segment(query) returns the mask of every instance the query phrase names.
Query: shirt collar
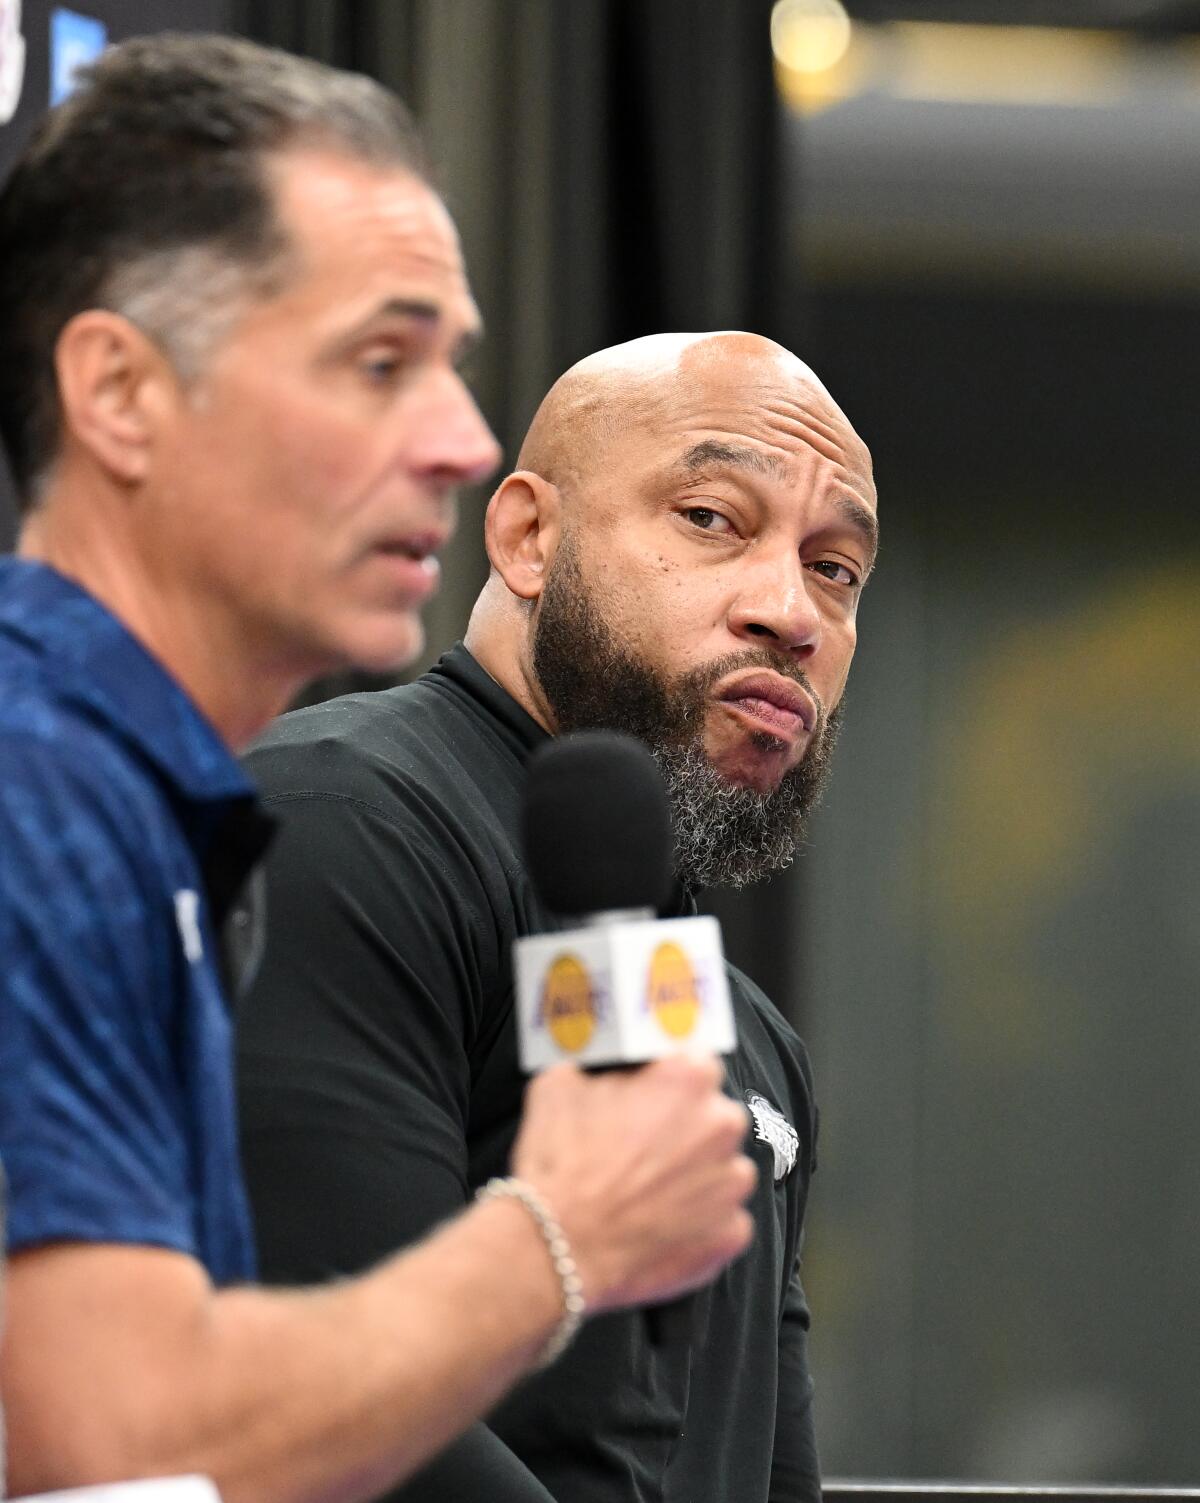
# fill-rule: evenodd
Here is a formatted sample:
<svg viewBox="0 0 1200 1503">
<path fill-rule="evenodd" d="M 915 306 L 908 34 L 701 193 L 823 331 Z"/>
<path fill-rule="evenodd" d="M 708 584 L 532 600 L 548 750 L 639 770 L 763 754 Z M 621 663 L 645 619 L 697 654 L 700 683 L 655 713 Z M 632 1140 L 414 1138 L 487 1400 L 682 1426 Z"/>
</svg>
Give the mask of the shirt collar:
<svg viewBox="0 0 1200 1503">
<path fill-rule="evenodd" d="M 145 755 L 170 784 L 188 800 L 203 802 L 252 797 L 253 787 L 217 732 L 170 674 L 98 600 L 50 567 L 29 560 L 0 558 L 0 634 L 16 639 L 44 659 L 60 694 L 92 709 Z"/>
<path fill-rule="evenodd" d="M 549 739 L 549 734 L 483 667 L 463 643 L 459 641 L 434 664 L 429 676 L 433 678 L 445 677 L 456 684 L 489 713 L 523 760 L 538 746 Z"/>
</svg>

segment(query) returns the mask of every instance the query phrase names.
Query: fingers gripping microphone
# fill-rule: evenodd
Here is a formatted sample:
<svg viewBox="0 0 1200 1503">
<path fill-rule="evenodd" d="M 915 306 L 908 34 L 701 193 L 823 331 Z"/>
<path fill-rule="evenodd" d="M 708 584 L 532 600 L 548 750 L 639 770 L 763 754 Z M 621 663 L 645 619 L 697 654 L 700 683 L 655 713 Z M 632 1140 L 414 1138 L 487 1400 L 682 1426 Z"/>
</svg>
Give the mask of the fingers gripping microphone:
<svg viewBox="0 0 1200 1503">
<path fill-rule="evenodd" d="M 525 851 L 535 890 L 550 910 L 578 919 L 578 927 L 517 940 L 515 962 L 521 1064 L 529 1072 L 569 1059 L 583 1065 L 636 1064 L 691 1046 L 721 1053 L 733 1050 L 736 1038 L 717 920 L 698 916 L 660 920 L 654 914 L 671 888 L 673 843 L 667 795 L 656 765 L 645 747 L 631 737 L 601 731 L 579 733 L 552 740 L 530 759 L 523 816 Z"/>
</svg>

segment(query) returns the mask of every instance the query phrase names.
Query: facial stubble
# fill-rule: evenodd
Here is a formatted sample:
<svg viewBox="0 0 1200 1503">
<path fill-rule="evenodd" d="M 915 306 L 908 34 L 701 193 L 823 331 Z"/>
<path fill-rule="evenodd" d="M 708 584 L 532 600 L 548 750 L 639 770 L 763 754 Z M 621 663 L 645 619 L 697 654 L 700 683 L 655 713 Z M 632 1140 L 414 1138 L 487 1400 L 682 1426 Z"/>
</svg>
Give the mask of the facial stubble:
<svg viewBox="0 0 1200 1503">
<path fill-rule="evenodd" d="M 821 795 L 840 721 L 840 706 L 827 714 L 822 710 L 802 759 L 767 793 L 730 782 L 710 763 L 703 741 L 713 685 L 733 672 L 765 668 L 798 682 L 820 706 L 804 672 L 782 653 L 763 648 L 736 652 L 668 680 L 634 654 L 604 618 L 583 577 L 576 546 L 568 534 L 561 543 L 542 592 L 532 643 L 534 672 L 562 733 L 599 727 L 632 734 L 649 747 L 667 785 L 676 843 L 676 871 L 682 883 L 694 890 L 703 887 L 744 887 L 788 866 L 794 858 L 805 819 Z M 754 732 L 750 739 L 761 751 L 778 751 L 781 742 L 767 732 Z"/>
</svg>

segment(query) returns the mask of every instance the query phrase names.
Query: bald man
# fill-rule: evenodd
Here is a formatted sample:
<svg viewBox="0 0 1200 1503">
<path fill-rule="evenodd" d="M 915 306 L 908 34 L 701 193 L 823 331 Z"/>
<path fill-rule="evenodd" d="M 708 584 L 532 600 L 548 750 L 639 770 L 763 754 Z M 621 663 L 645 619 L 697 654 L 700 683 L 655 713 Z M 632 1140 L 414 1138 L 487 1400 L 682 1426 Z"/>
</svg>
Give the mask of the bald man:
<svg viewBox="0 0 1200 1503">
<path fill-rule="evenodd" d="M 825 769 L 855 642 L 856 605 L 875 556 L 876 504 L 868 453 L 818 378 L 787 350 L 752 334 L 648 337 L 584 360 L 553 386 L 486 514 L 490 575 L 460 644 L 413 686 L 345 699 L 283 718 L 250 762 L 283 826 L 270 873 L 272 926 L 264 968 L 240 1019 L 241 1112 L 264 1271 L 281 1281 L 324 1279 L 366 1266 L 458 1209 L 508 1158 L 520 1103 L 510 959 L 513 938 L 556 926 L 524 872 L 517 833 L 524 761 L 549 735 L 596 726 L 630 731 L 650 746 L 668 782 L 678 843 L 679 912 L 691 912 L 697 887 L 751 883 L 788 863 Z M 753 1247 L 696 1302 L 690 1339 L 655 1348 L 636 1313 L 596 1320 L 554 1367 L 526 1384 L 403 1493 L 404 1498 L 573 1503 L 781 1503 L 820 1496 L 805 1345 L 808 1317 L 796 1270 L 816 1130 L 808 1064 L 802 1043 L 752 982 L 730 968 L 740 1046 L 729 1062 L 728 1089 L 753 1112 L 759 1173 Z"/>
</svg>

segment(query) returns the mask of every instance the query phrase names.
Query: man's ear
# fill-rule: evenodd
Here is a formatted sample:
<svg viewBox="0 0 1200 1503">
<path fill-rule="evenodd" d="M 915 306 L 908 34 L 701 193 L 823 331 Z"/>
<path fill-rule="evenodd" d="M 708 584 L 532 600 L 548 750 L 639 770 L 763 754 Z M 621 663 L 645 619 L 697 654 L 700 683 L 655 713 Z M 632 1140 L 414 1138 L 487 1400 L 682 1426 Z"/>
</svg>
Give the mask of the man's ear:
<svg viewBox="0 0 1200 1503">
<path fill-rule="evenodd" d="M 115 480 L 131 484 L 141 481 L 148 472 L 157 426 L 176 384 L 171 368 L 158 348 L 129 320 L 108 310 L 90 309 L 75 316 L 64 327 L 56 343 L 55 357 L 65 442 L 81 445 Z"/>
<path fill-rule="evenodd" d="M 540 596 L 548 569 L 561 534 L 561 498 L 557 487 L 531 471 L 515 471 L 504 479 L 490 500 L 485 517 L 485 542 L 490 562 L 513 595 L 532 602 Z"/>
</svg>

